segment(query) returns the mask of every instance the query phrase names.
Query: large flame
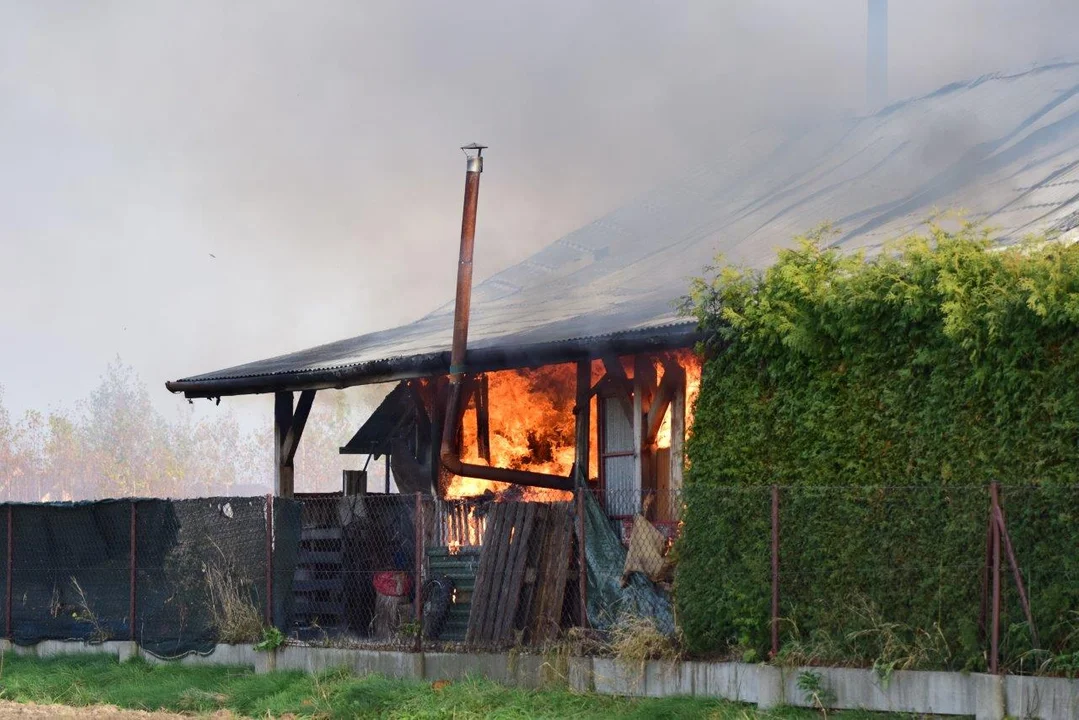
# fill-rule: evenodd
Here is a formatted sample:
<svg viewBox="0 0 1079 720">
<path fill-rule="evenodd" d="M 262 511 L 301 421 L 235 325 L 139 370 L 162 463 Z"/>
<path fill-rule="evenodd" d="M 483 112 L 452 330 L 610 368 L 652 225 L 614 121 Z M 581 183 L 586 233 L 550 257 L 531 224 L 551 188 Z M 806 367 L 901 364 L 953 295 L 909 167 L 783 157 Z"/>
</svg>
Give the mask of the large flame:
<svg viewBox="0 0 1079 720">
<path fill-rule="evenodd" d="M 487 373 L 491 466 L 525 470 L 566 477 L 571 473 L 575 454 L 575 419 L 573 411 L 575 401 L 576 367 L 573 363 Z M 550 502 L 571 500 L 571 492 L 494 482 L 470 477 L 452 476 L 443 492 L 446 499 L 468 498 L 489 494 L 495 497 Z M 687 350 L 662 354 L 657 360 L 657 376 L 662 380 L 663 362 L 676 362 L 685 369 L 687 378 L 685 427 L 688 432 L 692 422 L 693 403 L 699 391 L 701 368 L 699 357 Z M 483 465 L 487 463 L 479 455 L 477 419 L 474 398 L 463 413 L 461 458 L 465 463 Z M 589 478 L 598 477 L 597 401 L 591 398 Z M 670 406 L 657 436 L 657 447 L 669 447 L 671 431 Z M 603 363 L 597 361 L 592 364 L 591 380 L 595 384 L 604 374 Z M 627 373 L 632 375 L 632 362 L 625 362 Z"/>
<path fill-rule="evenodd" d="M 701 378 L 701 362 L 697 355 L 689 351 L 679 351 L 668 354 L 667 361 L 674 361 L 684 369 L 686 376 L 686 387 L 684 428 L 687 435 L 692 427 L 694 404 L 699 393 Z M 660 448 L 669 448 L 671 444 L 671 418 L 672 406 L 668 404 L 662 423 L 656 437 L 656 446 Z M 660 360 L 656 360 L 657 383 L 661 383 L 664 373 L 664 363 Z"/>
<path fill-rule="evenodd" d="M 575 397 L 576 369 L 572 364 L 550 365 L 534 370 L 521 369 L 487 373 L 491 465 L 504 468 L 525 470 L 564 477 L 570 475 L 575 455 L 575 418 L 573 412 Z M 445 493 L 447 499 L 477 496 L 489 492 L 499 496 L 518 493 L 526 500 L 561 501 L 572 499 L 572 493 L 527 486 L 515 486 L 475 478 L 454 476 L 450 481 Z M 471 400 L 462 420 L 462 461 L 471 464 L 487 464 L 479 455 L 477 420 L 475 400 Z"/>
</svg>

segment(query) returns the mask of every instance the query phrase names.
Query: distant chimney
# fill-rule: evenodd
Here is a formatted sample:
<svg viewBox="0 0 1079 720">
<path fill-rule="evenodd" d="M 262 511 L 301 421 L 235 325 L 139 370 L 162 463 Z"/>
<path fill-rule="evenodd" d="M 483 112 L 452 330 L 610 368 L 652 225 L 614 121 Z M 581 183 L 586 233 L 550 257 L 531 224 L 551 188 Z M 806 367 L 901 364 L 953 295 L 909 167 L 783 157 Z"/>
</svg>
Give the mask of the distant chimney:
<svg viewBox="0 0 1079 720">
<path fill-rule="evenodd" d="M 888 103 L 888 13 L 887 0 L 868 0 L 867 45 L 866 90 L 867 110 L 874 113 Z"/>
</svg>

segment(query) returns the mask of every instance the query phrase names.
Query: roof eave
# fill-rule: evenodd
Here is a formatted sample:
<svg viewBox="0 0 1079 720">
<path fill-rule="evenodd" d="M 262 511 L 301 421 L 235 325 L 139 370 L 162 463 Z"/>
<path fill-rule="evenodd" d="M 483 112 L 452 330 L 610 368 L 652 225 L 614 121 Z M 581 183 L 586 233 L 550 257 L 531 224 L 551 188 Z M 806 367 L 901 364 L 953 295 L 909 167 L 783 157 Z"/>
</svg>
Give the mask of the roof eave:
<svg viewBox="0 0 1079 720">
<path fill-rule="evenodd" d="M 214 378 L 193 378 L 166 382 L 166 388 L 172 393 L 182 393 L 188 399 L 221 397 L 307 390 L 342 389 L 352 386 L 388 382 L 447 374 L 449 367 L 449 351 L 379 360 L 331 368 L 296 371 L 257 375 Z M 685 323 L 590 338 L 574 339 L 540 344 L 474 349 L 467 352 L 467 372 L 483 372 L 524 367 L 532 367 L 599 357 L 606 354 L 629 354 L 692 347 L 703 337 L 694 323 Z"/>
</svg>

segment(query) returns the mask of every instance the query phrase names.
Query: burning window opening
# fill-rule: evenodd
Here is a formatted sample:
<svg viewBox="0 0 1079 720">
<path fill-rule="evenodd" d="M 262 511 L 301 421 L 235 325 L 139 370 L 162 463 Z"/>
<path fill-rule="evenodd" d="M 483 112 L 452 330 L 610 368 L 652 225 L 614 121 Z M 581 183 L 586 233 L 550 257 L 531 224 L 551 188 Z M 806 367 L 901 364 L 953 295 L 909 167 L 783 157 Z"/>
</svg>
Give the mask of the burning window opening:
<svg viewBox="0 0 1079 720">
<path fill-rule="evenodd" d="M 546 366 L 534 369 L 514 369 L 487 373 L 485 377 L 489 448 L 482 447 L 476 393 L 469 398 L 461 422 L 461 458 L 465 463 L 567 476 L 572 471 L 575 455 L 575 419 L 574 415 L 576 367 L 571 363 Z M 443 479 L 443 496 L 448 499 L 487 497 L 496 501 L 560 502 L 572 500 L 572 492 L 504 483 L 463 476 L 448 476 Z M 691 428 L 693 403 L 699 390 L 701 369 L 700 360 L 693 352 L 686 350 L 663 353 L 650 359 L 656 370 L 656 383 L 661 384 L 668 364 L 680 366 L 686 375 L 685 430 Z M 589 480 L 594 483 L 599 479 L 599 416 L 597 399 L 593 393 L 590 402 Z M 671 405 L 668 404 L 654 444 L 655 448 L 669 448 L 671 443 Z M 592 363 L 591 379 L 594 387 L 606 375 L 603 362 L 598 360 Z M 632 358 L 619 358 L 625 378 L 633 379 Z M 482 448 L 490 451 L 490 464 L 483 456 Z"/>
</svg>

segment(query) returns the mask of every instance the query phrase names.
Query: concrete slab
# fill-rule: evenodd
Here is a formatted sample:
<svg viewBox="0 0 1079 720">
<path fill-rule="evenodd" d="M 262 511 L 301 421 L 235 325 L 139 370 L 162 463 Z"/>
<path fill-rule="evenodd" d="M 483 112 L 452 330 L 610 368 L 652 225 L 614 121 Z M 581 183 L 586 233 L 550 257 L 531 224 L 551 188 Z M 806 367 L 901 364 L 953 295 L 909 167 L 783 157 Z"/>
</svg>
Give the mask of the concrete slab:
<svg viewBox="0 0 1079 720">
<path fill-rule="evenodd" d="M 515 680 L 514 661 L 506 654 L 479 653 L 475 654 L 455 653 L 424 653 L 424 677 L 428 680 L 462 680 L 470 676 L 483 677 L 506 684 L 511 684 Z"/>
<path fill-rule="evenodd" d="M 616 659 L 598 657 L 593 659 L 593 667 L 595 692 L 601 694 L 625 696 L 643 696 L 646 690 L 645 671 L 646 663 L 621 661 Z"/>
<path fill-rule="evenodd" d="M 590 657 L 569 657 L 567 663 L 569 688 L 576 692 L 595 692 L 594 673 L 594 659 Z"/>
<path fill-rule="evenodd" d="M 81 642 L 43 641 L 34 646 L 19 646 L 0 639 L 0 650 L 21 655 L 49 657 L 77 654 L 110 654 L 125 660 L 141 654 L 150 662 L 253 667 L 259 672 L 290 670 L 312 673 L 343 667 L 361 675 L 375 673 L 396 678 L 461 680 L 475 675 L 513 686 L 536 688 L 556 681 L 576 691 L 628 696 L 698 695 L 754 703 L 764 710 L 782 705 L 811 706 L 813 702 L 796 686 L 801 672 L 820 672 L 823 686 L 834 696 L 830 708 L 942 715 L 968 715 L 983 720 L 1002 720 L 1005 716 L 1079 720 L 1079 680 L 938 672 L 899 671 L 884 679 L 870 670 L 845 668 L 784 668 L 762 664 L 687 662 L 626 662 L 608 658 L 572 657 L 560 658 L 514 653 L 418 653 L 295 646 L 284 646 L 272 652 L 257 652 L 251 645 L 217 645 L 209 655 L 191 654 L 179 660 L 161 660 L 141 651 L 134 643 L 119 640 L 94 645 Z"/>
<path fill-rule="evenodd" d="M 685 662 L 684 666 L 691 675 L 694 695 L 721 698 L 737 702 L 758 703 L 759 666 L 745 663 L 729 663 Z"/>
<path fill-rule="evenodd" d="M 1074 680 L 1063 678 L 1005 676 L 1004 681 L 1004 692 L 1006 699 L 1006 715 L 1011 717 L 1034 718 L 1043 718 L 1047 720 L 1079 720 L 1079 684 Z"/>
</svg>

